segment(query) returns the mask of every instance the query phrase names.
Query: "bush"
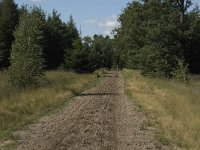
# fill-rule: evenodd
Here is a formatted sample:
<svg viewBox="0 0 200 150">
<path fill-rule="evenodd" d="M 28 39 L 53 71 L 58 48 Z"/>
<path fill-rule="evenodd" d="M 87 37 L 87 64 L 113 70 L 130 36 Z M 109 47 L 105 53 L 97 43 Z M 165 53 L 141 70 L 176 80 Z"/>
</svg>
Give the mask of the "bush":
<svg viewBox="0 0 200 150">
<path fill-rule="evenodd" d="M 177 68 L 175 68 L 172 74 L 175 79 L 181 82 L 188 83 L 189 81 L 189 73 L 188 64 L 185 63 L 184 60 L 180 60 L 182 59 L 178 60 L 178 63 Z"/>
</svg>

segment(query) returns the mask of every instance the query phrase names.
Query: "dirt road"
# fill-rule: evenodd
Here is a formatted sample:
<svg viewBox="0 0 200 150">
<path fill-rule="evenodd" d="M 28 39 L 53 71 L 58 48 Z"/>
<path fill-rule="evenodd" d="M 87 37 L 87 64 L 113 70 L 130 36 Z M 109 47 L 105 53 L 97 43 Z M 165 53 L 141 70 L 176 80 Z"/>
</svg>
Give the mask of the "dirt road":
<svg viewBox="0 0 200 150">
<path fill-rule="evenodd" d="M 114 72 L 109 72 L 105 80 L 96 87 L 83 93 L 76 97 L 74 99 L 68 106 L 58 113 L 53 115 L 42 118 L 38 123 L 30 126 L 28 130 L 20 132 L 20 136 L 21 138 L 18 150 L 89 150 L 110 150 L 114 149 L 123 150 L 141 150 L 150 149 L 155 150 L 154 130 L 142 129 L 142 125 L 146 118 L 141 112 L 137 111 L 138 109 L 133 102 L 130 101 L 124 94 L 124 83 L 122 75 L 118 72 L 112 71 Z"/>
</svg>

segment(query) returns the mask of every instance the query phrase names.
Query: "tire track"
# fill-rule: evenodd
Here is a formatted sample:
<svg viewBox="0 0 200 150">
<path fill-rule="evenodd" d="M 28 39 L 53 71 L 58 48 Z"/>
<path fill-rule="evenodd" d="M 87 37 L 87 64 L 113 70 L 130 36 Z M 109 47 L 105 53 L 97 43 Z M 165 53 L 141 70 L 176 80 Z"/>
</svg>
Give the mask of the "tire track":
<svg viewBox="0 0 200 150">
<path fill-rule="evenodd" d="M 137 111 L 138 109 L 124 94 L 124 83 L 122 75 L 118 72 L 112 71 L 108 73 L 108 74 L 106 79 L 96 87 L 83 93 L 76 97 L 74 99 L 70 104 L 58 113 L 51 116 L 44 117 L 36 124 L 30 126 L 28 130 L 22 131 L 19 132 L 21 138 L 19 142 L 20 144 L 17 150 L 117 150 L 142 150 L 149 149 L 156 150 L 153 130 L 142 130 L 141 128 L 142 124 L 146 119 L 142 113 Z"/>
</svg>

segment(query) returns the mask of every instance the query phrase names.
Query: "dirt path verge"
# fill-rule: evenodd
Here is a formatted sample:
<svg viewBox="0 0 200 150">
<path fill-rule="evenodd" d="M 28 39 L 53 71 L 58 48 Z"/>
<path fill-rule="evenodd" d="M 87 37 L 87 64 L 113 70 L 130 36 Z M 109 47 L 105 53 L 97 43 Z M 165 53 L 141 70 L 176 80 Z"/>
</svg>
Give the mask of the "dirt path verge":
<svg viewBox="0 0 200 150">
<path fill-rule="evenodd" d="M 131 101 L 124 95 L 124 83 L 122 75 L 119 72 L 113 71 L 108 73 L 106 79 L 96 87 L 84 92 L 78 96 L 65 108 L 58 113 L 53 115 L 42 118 L 38 123 L 32 125 L 26 130 L 19 132 L 21 138 L 19 142 L 20 144 L 17 150 L 79 150 L 77 149 L 86 150 L 110 150 L 114 149 L 123 150 L 143 150 L 148 149 L 156 150 L 153 130 L 142 129 L 142 125 L 146 119 L 145 117 Z"/>
</svg>

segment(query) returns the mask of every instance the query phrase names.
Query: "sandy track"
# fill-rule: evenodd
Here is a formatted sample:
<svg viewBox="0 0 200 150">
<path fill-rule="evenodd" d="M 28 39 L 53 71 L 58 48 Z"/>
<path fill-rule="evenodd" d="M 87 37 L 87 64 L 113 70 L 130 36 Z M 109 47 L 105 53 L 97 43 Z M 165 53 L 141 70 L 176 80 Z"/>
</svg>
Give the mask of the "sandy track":
<svg viewBox="0 0 200 150">
<path fill-rule="evenodd" d="M 20 131 L 20 144 L 17 150 L 79 150 L 77 149 L 86 150 L 110 150 L 114 149 L 123 150 L 140 150 L 149 149 L 156 150 L 153 130 L 142 130 L 142 124 L 145 120 L 145 116 L 141 112 L 137 111 L 138 109 L 124 94 L 124 82 L 121 74 L 117 72 L 113 71 L 108 73 L 107 78 L 100 84 L 96 87 L 83 93 L 76 97 L 74 99 L 69 105 L 58 113 L 53 115 L 42 118 L 38 123 L 31 125 L 26 131 Z"/>
</svg>

